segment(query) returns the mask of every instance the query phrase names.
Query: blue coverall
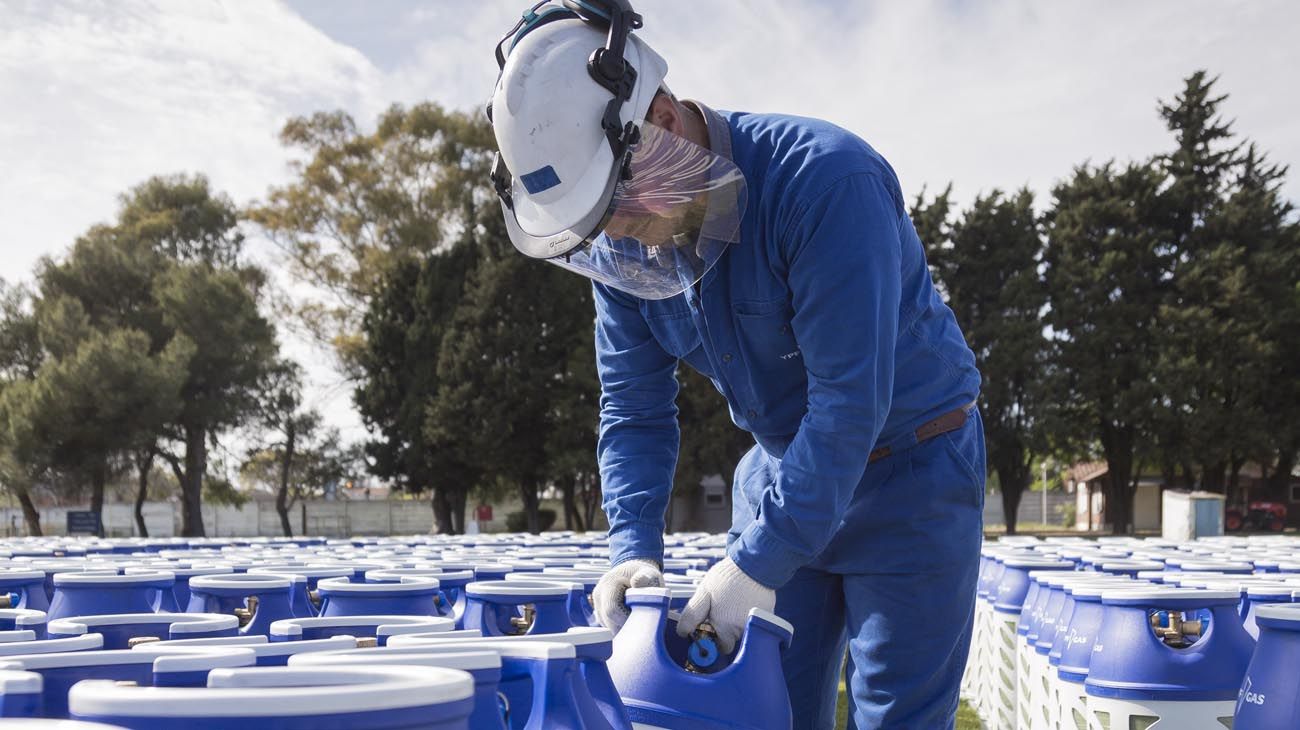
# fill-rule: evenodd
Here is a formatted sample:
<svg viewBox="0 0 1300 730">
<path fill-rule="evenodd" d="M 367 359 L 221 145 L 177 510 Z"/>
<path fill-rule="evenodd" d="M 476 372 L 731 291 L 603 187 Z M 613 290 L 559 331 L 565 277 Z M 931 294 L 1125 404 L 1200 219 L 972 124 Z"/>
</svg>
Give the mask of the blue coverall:
<svg viewBox="0 0 1300 730">
<path fill-rule="evenodd" d="M 944 728 L 952 724 L 971 631 L 981 531 L 985 462 L 982 428 L 975 408 L 963 428 L 916 444 L 918 425 L 976 401 L 980 377 L 953 315 L 935 290 L 895 173 L 885 160 L 860 138 L 827 122 L 790 116 L 716 112 L 696 103 L 705 118 L 713 152 L 730 157 L 746 177 L 749 198 L 738 238 L 696 288 L 666 300 L 648 301 L 596 284 L 596 349 L 602 392 L 598 454 L 613 564 L 637 557 L 662 559 L 664 520 L 678 449 L 675 370 L 680 359 L 710 378 L 726 398 L 735 424 L 753 433 L 757 443 L 736 468 L 728 555 L 753 579 L 778 590 L 776 613 L 794 624 L 794 640 L 783 661 L 797 728 L 830 728 L 846 642 L 848 686 L 854 706 L 849 725 L 859 728 Z M 872 448 L 888 444 L 893 454 L 869 464 Z"/>
</svg>

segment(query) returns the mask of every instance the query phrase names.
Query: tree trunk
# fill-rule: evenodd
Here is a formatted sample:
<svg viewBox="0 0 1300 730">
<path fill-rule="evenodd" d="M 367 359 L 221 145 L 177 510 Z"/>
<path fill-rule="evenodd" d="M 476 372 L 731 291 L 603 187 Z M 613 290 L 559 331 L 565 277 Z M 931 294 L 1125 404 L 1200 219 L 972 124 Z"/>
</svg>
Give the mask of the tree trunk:
<svg viewBox="0 0 1300 730">
<path fill-rule="evenodd" d="M 538 480 L 534 478 L 528 478 L 523 481 L 521 488 L 521 496 L 526 518 L 527 532 L 534 534 L 540 534 L 539 498 L 538 493 Z"/>
<path fill-rule="evenodd" d="M 199 426 L 185 426 L 185 463 L 183 477 L 181 482 L 182 524 L 182 537 L 205 537 L 205 530 L 201 514 L 203 480 L 206 470 L 206 430 Z"/>
<path fill-rule="evenodd" d="M 455 534 L 464 534 L 465 530 L 465 523 L 467 504 L 468 490 L 462 488 L 454 491 L 449 497 L 450 507 L 450 516 L 452 528 Z"/>
<path fill-rule="evenodd" d="M 43 536 L 43 532 L 40 524 L 40 515 L 31 498 L 30 494 L 25 486 L 13 486 L 12 489 L 17 497 L 23 511 L 24 518 L 29 536 L 38 537 Z"/>
<path fill-rule="evenodd" d="M 1165 487 L 1169 489 L 1175 489 L 1178 485 L 1178 481 L 1177 464 L 1171 461 L 1166 461 L 1161 464 L 1161 475 Z"/>
<path fill-rule="evenodd" d="M 137 491 L 133 512 L 139 537 L 148 537 L 149 533 L 143 515 L 143 506 L 147 498 L 149 482 L 149 476 L 155 457 L 153 449 L 137 452 L 136 458 L 137 478 Z"/>
<path fill-rule="evenodd" d="M 286 437 L 284 453 L 280 465 L 280 481 L 278 487 L 275 504 L 284 536 L 293 537 L 292 527 L 289 517 L 289 487 L 292 465 L 296 444 L 296 428 L 292 416 L 288 421 L 285 429 Z"/>
<path fill-rule="evenodd" d="M 1016 534 L 1018 517 L 1018 508 L 1029 481 L 1029 466 L 1023 449 L 1010 449 L 992 454 L 992 464 L 999 480 L 1004 517 L 1007 534 Z M 1047 516 L 1043 514 L 1042 521 L 1047 524 Z"/>
<path fill-rule="evenodd" d="M 1246 459 L 1234 454 L 1229 463 L 1226 487 L 1226 504 L 1236 504 L 1239 495 L 1240 475 L 1241 470 L 1244 466 Z"/>
<path fill-rule="evenodd" d="M 600 504 L 600 493 L 598 477 L 588 476 L 583 478 L 583 511 L 584 523 L 589 531 L 595 524 L 596 514 Z"/>
<path fill-rule="evenodd" d="M 451 519 L 451 512 L 450 503 L 444 488 L 434 488 L 432 492 L 431 503 L 434 519 L 434 534 L 454 534 Z"/>
<path fill-rule="evenodd" d="M 1202 464 L 1202 489 L 1219 493 L 1224 495 L 1225 489 L 1224 474 L 1226 470 L 1226 463 L 1222 461 L 1217 462 Z"/>
<path fill-rule="evenodd" d="M 1127 430 L 1103 427 L 1101 439 L 1108 469 L 1106 484 L 1104 489 L 1105 513 L 1110 519 L 1113 533 L 1117 535 L 1125 535 L 1131 533 L 1133 493 L 1132 483 L 1133 469 L 1133 439 Z"/>
<path fill-rule="evenodd" d="M 1279 450 L 1277 462 L 1275 467 L 1268 479 L 1269 487 L 1286 495 L 1291 479 L 1291 473 L 1295 466 L 1297 454 L 1296 449 L 1285 447 Z"/>
<path fill-rule="evenodd" d="M 105 533 L 102 517 L 103 510 L 105 486 L 107 481 L 107 466 L 106 459 L 101 459 L 91 470 L 91 486 L 92 488 L 90 510 L 96 517 L 98 526 L 96 535 L 103 538 Z"/>
<path fill-rule="evenodd" d="M 584 523 L 576 502 L 576 495 L 578 484 L 578 477 L 574 475 L 563 482 L 563 503 L 565 515 L 565 529 L 575 531 L 585 531 Z"/>
</svg>

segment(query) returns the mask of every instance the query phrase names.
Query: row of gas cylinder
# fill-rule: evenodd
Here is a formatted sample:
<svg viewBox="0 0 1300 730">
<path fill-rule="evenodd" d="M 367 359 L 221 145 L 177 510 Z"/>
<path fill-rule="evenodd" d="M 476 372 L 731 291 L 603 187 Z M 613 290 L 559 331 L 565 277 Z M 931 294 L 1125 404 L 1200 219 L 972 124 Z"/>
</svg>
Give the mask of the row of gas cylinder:
<svg viewBox="0 0 1300 730">
<path fill-rule="evenodd" d="M 962 683 L 962 692 L 989 728 L 1029 730 L 1276 730 L 1300 728 L 1300 539 L 1286 536 L 1209 538 L 1181 543 L 1159 539 L 1004 538 L 983 546 L 971 654 Z"/>
<path fill-rule="evenodd" d="M 602 536 L 555 532 L 545 537 L 499 535 L 333 540 L 77 540 L 60 538 L 0 540 L 0 727 L 165 730 L 452 730 L 631 730 L 635 728 L 790 728 L 792 720 L 779 657 L 792 638 L 792 626 L 768 611 L 752 610 L 744 637 L 730 654 L 720 653 L 707 628 L 679 639 L 675 620 L 705 570 L 724 556 L 721 535 L 668 535 L 664 587 L 628 590 L 630 618 L 616 637 L 596 622 L 589 596 L 609 560 Z"/>
</svg>

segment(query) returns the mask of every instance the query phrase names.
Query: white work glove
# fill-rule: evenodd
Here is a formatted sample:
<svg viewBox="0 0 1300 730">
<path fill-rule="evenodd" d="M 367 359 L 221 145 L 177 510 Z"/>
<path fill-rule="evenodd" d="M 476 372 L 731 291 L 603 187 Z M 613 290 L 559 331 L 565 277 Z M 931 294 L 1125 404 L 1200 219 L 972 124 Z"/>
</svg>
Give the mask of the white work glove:
<svg viewBox="0 0 1300 730">
<path fill-rule="evenodd" d="M 602 625 L 616 633 L 620 630 L 628 617 L 630 612 L 625 602 L 626 591 L 630 588 L 660 587 L 664 585 L 662 573 L 658 565 L 650 560 L 640 559 L 631 559 L 618 564 L 607 571 L 594 588 L 592 597 L 593 607 L 597 618 Z"/>
<path fill-rule="evenodd" d="M 775 605 L 776 591 L 751 579 L 728 556 L 708 570 L 682 613 L 677 625 L 678 636 L 687 637 L 703 622 L 709 623 L 716 633 L 719 647 L 723 653 L 730 653 L 743 634 L 750 610 L 756 608 L 772 611 Z"/>
</svg>

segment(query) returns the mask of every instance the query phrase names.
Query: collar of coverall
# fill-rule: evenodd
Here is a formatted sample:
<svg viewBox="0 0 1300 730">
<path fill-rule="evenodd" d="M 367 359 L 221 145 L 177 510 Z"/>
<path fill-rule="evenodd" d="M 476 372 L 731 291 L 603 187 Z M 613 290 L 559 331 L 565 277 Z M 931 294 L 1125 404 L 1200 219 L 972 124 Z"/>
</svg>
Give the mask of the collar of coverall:
<svg viewBox="0 0 1300 730">
<path fill-rule="evenodd" d="M 720 114 L 701 102 L 683 99 L 681 103 L 692 108 L 699 113 L 705 122 L 711 152 L 733 163 L 730 127 Z M 699 235 L 713 240 L 734 243 L 740 240 L 740 226 L 728 226 L 724 215 L 722 218 L 711 218 L 705 222 L 705 226 Z M 728 230 L 719 232 L 719 228 Z M 715 224 L 710 226 L 710 221 Z"/>
</svg>

